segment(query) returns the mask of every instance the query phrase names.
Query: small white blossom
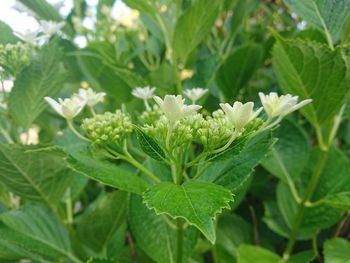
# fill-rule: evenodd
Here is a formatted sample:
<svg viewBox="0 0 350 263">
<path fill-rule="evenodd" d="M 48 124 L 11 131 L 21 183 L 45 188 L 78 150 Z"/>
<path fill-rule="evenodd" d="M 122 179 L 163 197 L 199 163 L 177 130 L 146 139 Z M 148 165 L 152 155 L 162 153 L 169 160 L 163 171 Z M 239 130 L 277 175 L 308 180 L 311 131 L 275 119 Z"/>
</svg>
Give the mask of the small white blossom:
<svg viewBox="0 0 350 263">
<path fill-rule="evenodd" d="M 25 42 L 31 44 L 35 44 L 37 39 L 38 39 L 37 35 L 39 33 L 36 31 L 26 30 L 22 33 L 18 32 L 15 32 L 15 35 Z"/>
<path fill-rule="evenodd" d="M 260 92 L 259 95 L 260 99 L 265 110 L 269 118 L 279 117 L 277 116 L 283 117 L 292 112 L 312 102 L 312 99 L 307 99 L 302 101 L 298 103 L 298 96 L 293 96 L 289 94 L 285 95 L 278 96 L 278 94 L 274 92 L 272 92 L 268 95 L 266 95 Z"/>
<path fill-rule="evenodd" d="M 20 139 L 23 144 L 31 145 L 35 145 L 39 143 L 39 134 L 40 128 L 36 126 L 29 128 L 28 131 L 20 134 Z"/>
<path fill-rule="evenodd" d="M 176 121 L 194 113 L 202 107 L 198 105 L 186 105 L 184 104 L 184 100 L 181 95 L 166 95 L 163 101 L 160 97 L 156 96 L 154 98 L 156 102 L 171 124 L 175 123 Z"/>
<path fill-rule="evenodd" d="M 85 89 L 81 89 L 83 88 L 79 89 L 78 96 L 84 103 L 85 104 L 91 107 L 95 106 L 98 103 L 102 101 L 104 96 L 106 96 L 106 93 L 104 92 L 100 92 L 98 93 L 91 89 L 92 88 Z"/>
<path fill-rule="evenodd" d="M 187 97 L 194 103 L 201 98 L 204 94 L 208 92 L 208 89 L 198 88 L 194 88 L 192 89 L 188 89 L 183 92 L 186 97 Z"/>
<path fill-rule="evenodd" d="M 132 10 L 124 11 L 122 10 L 118 19 L 119 23 L 124 26 L 128 28 L 133 29 L 137 28 L 138 22 L 138 21 L 140 14 L 137 10 Z"/>
<path fill-rule="evenodd" d="M 254 103 L 252 102 L 248 102 L 244 104 L 243 105 L 241 102 L 235 101 L 232 107 L 229 103 L 221 103 L 220 106 L 223 110 L 225 113 L 227 118 L 237 130 L 240 130 L 251 121 L 259 115 L 263 108 L 262 107 L 257 110 L 254 113 L 253 107 L 254 109 Z"/>
<path fill-rule="evenodd" d="M 71 98 L 62 99 L 60 98 L 59 97 L 58 102 L 53 99 L 49 97 L 44 98 L 54 110 L 64 118 L 68 120 L 72 120 L 75 117 L 81 112 L 85 105 L 85 104 L 79 97 L 75 96 Z"/>
<path fill-rule="evenodd" d="M 154 93 L 156 89 L 155 87 L 150 88 L 150 87 L 146 86 L 148 87 L 137 87 L 132 91 L 132 95 L 140 99 L 144 100 L 148 100 L 154 97 Z"/>
<path fill-rule="evenodd" d="M 40 21 L 41 28 L 44 34 L 51 36 L 58 32 L 58 31 L 62 29 L 65 23 L 66 22 L 61 22 L 47 21 L 44 20 Z"/>
</svg>

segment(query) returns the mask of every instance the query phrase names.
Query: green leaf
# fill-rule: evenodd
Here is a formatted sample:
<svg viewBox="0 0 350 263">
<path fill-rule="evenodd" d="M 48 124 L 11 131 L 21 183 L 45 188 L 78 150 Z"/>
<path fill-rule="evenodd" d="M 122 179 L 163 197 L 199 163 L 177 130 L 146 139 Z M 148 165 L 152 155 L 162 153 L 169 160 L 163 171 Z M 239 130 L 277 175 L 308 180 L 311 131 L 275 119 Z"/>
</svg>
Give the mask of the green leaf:
<svg viewBox="0 0 350 263">
<path fill-rule="evenodd" d="M 132 195 L 130 200 L 129 217 L 129 222 L 131 230 L 138 246 L 151 258 L 157 263 L 161 263 L 165 262 L 176 263 L 177 239 L 176 241 L 177 231 L 166 221 L 171 221 L 171 219 L 165 219 L 166 215 L 161 216 L 157 216 L 153 211 L 148 209 L 142 202 L 141 196 Z M 183 233 L 184 237 L 183 242 L 183 249 L 182 262 L 186 262 L 191 254 L 197 242 L 198 235 L 199 233 L 196 228 L 189 226 Z"/>
<path fill-rule="evenodd" d="M 240 245 L 238 249 L 238 258 L 237 263 L 250 263 L 254 262 L 265 263 L 279 263 L 281 259 L 278 255 L 266 249 L 259 247 L 258 247 L 251 245 Z"/>
<path fill-rule="evenodd" d="M 331 195 L 328 196 L 323 199 L 322 198 L 322 202 L 329 206 L 336 208 L 347 210 L 350 210 L 350 191 L 346 192 L 343 192 Z"/>
<path fill-rule="evenodd" d="M 40 255 L 55 259 L 64 259 L 68 258 L 73 259 L 74 257 L 71 252 L 69 237 L 68 232 L 64 226 L 60 224 L 58 220 L 48 208 L 37 205 L 27 205 L 19 209 L 3 213 L 0 216 L 0 239 L 5 242 L 15 245 L 18 245 L 30 252 L 38 253 Z"/>
<path fill-rule="evenodd" d="M 221 213 L 222 209 L 229 208 L 229 202 L 233 200 L 231 192 L 225 188 L 221 186 L 205 182 L 191 181 L 185 183 L 182 185 L 176 185 L 172 183 L 164 182 L 151 187 L 143 194 L 144 201 L 148 208 L 156 210 L 155 211 L 158 215 L 165 214 L 169 215 L 174 218 L 183 218 L 190 224 L 198 228 L 210 242 L 215 243 L 216 236 L 213 220 L 218 213 Z"/>
<path fill-rule="evenodd" d="M 14 44 L 21 40 L 19 40 L 19 38 L 14 35 L 12 30 L 11 27 L 2 21 L 0 21 L 0 45 L 10 44 Z"/>
<path fill-rule="evenodd" d="M 140 146 L 143 151 L 148 155 L 154 159 L 157 160 L 161 161 L 165 159 L 165 154 L 163 150 L 154 139 L 145 133 L 142 129 L 138 128 L 136 128 L 137 138 Z"/>
<path fill-rule="evenodd" d="M 290 257 L 290 263 L 295 263 L 308 262 L 306 263 L 312 262 L 312 261 L 316 256 L 315 252 L 311 250 L 304 250 L 306 251 L 299 252 L 295 254 Z"/>
<path fill-rule="evenodd" d="M 97 160 L 93 158 L 86 148 L 78 148 L 78 149 L 70 151 L 67 160 L 70 166 L 71 167 L 78 172 L 95 180 L 103 184 L 107 185 L 127 191 L 135 193 L 140 194 L 147 189 L 148 183 L 134 173 L 109 162 L 105 161 Z"/>
<path fill-rule="evenodd" d="M 19 2 L 31 10 L 36 14 L 37 18 L 44 20 L 58 21 L 62 21 L 63 19 L 56 8 L 48 3 L 46 0 L 29 0 L 31 1 L 25 0 L 19 0 Z"/>
<path fill-rule="evenodd" d="M 133 9 L 136 9 L 142 13 L 145 14 L 149 15 L 150 17 L 154 17 L 158 10 L 154 10 L 156 9 L 151 5 L 152 1 L 142 0 L 124 0 L 123 2 L 127 5 Z"/>
<path fill-rule="evenodd" d="M 103 194 L 98 200 L 90 205 L 80 219 L 77 228 L 77 235 L 80 241 L 94 251 L 99 252 L 106 251 L 109 244 L 117 230 L 122 226 L 124 221 L 126 221 L 127 197 L 127 193 L 122 191 L 115 191 L 115 192 Z"/>
<path fill-rule="evenodd" d="M 251 13 L 259 6 L 259 1 L 257 0 L 237 0 L 233 10 L 234 15 L 232 16 L 231 23 L 231 31 L 233 35 L 237 34 L 238 31 L 243 27 L 244 23 L 244 21 L 249 15 Z"/>
<path fill-rule="evenodd" d="M 177 57 L 186 62 L 188 56 L 191 52 L 194 49 L 204 40 L 210 32 L 218 14 L 220 5 L 220 1 L 204 0 L 193 2 L 193 5 L 186 9 L 183 15 L 181 15 L 177 21 L 175 28 L 173 39 L 173 45 L 174 51 Z"/>
<path fill-rule="evenodd" d="M 241 88 L 242 88 L 247 84 L 262 61 L 263 55 L 263 49 L 261 45 L 255 44 L 247 44 L 236 49 L 226 60 L 220 67 L 217 72 L 216 79 L 219 87 L 223 93 L 227 101 L 231 101 L 236 98 Z"/>
<path fill-rule="evenodd" d="M 345 101 L 349 92 L 350 82 L 350 68 L 345 57 L 340 49 L 336 49 L 332 51 L 325 46 L 318 43 L 300 40 L 283 40 L 279 39 L 273 49 L 273 67 L 279 83 L 284 92 L 299 96 L 301 100 L 306 99 L 313 99 L 312 103 L 301 109 L 301 113 L 316 127 L 329 122 L 341 108 Z"/>
<path fill-rule="evenodd" d="M 8 145 L 0 144 L 0 177 L 1 181 L 10 191 L 22 197 L 34 200 L 42 200 L 49 204 L 56 204 L 62 197 L 66 189 L 70 184 L 72 180 L 72 172 L 67 166 L 62 157 L 38 152 L 25 152 L 28 148 L 15 145 Z"/>
<path fill-rule="evenodd" d="M 331 36 L 334 42 L 336 42 L 340 40 L 350 9 L 350 0 L 339 0 L 335 1 L 331 0 L 310 0 L 306 1 L 292 0 L 283 0 L 291 10 L 296 13 L 313 26 L 324 31 L 327 34 Z"/>
<path fill-rule="evenodd" d="M 325 263 L 350 263 L 350 243 L 348 240 L 341 238 L 336 238 L 334 239 L 325 241 L 324 245 L 324 249 Z"/>
<path fill-rule="evenodd" d="M 23 69 L 14 82 L 14 87 L 10 95 L 9 102 L 9 108 L 11 115 L 15 120 L 17 124 L 22 126 L 26 131 L 32 123 L 47 106 L 47 103 L 44 99 L 45 96 L 54 97 L 61 88 L 66 79 L 67 73 L 63 66 L 60 62 L 63 56 L 63 54 L 56 42 L 51 42 L 43 47 L 43 49 L 34 58 L 30 65 Z"/>
<path fill-rule="evenodd" d="M 262 165 L 266 169 L 272 174 L 276 176 L 285 182 L 287 182 L 290 178 L 293 182 L 297 178 L 298 178 L 307 162 L 309 154 L 310 148 L 310 143 L 307 137 L 305 132 L 298 126 L 292 122 L 288 121 L 284 121 L 279 129 L 275 133 L 274 131 L 274 136 L 278 138 L 278 140 L 274 145 L 269 155 L 263 160 Z"/>
<path fill-rule="evenodd" d="M 237 153 L 232 154 L 230 159 L 226 159 L 223 161 L 219 161 L 215 162 L 210 166 L 206 170 L 206 171 L 202 177 L 200 177 L 200 180 L 217 184 L 221 185 L 233 191 L 235 191 L 242 186 L 244 182 L 248 180 L 254 169 L 260 161 L 269 151 L 274 142 L 268 132 L 264 132 L 266 133 L 261 133 L 254 137 L 249 140 L 243 148 Z"/>
</svg>

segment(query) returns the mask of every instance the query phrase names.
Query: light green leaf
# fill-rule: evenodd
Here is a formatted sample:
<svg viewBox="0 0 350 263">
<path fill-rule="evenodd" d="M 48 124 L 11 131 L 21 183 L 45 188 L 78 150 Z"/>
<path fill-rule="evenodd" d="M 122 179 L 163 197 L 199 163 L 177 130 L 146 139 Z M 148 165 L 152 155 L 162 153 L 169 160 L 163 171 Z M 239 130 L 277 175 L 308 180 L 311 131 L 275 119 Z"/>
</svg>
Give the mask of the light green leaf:
<svg viewBox="0 0 350 263">
<path fill-rule="evenodd" d="M 350 68 L 340 49 L 336 49 L 332 51 L 325 46 L 319 43 L 301 40 L 283 40 L 279 39 L 273 49 L 273 68 L 281 87 L 284 92 L 299 96 L 301 100 L 306 99 L 313 99 L 312 103 L 302 108 L 301 113 L 316 127 L 317 127 L 330 121 L 340 109 L 346 100 L 349 93 L 350 81 Z"/>
<path fill-rule="evenodd" d="M 144 201 L 148 208 L 153 209 L 158 215 L 165 214 L 169 215 L 174 218 L 183 218 L 190 224 L 198 228 L 210 242 L 215 243 L 215 230 L 213 220 L 217 214 L 221 213 L 222 209 L 229 208 L 229 202 L 233 200 L 231 192 L 227 189 L 221 186 L 212 183 L 193 181 L 184 183 L 183 185 L 176 185 L 172 183 L 164 182 L 151 187 L 143 194 Z"/>
<path fill-rule="evenodd" d="M 298 126 L 292 122 L 288 121 L 284 121 L 278 129 L 274 134 L 274 136 L 279 139 L 274 145 L 269 155 L 263 160 L 262 165 L 266 169 L 272 174 L 277 177 L 286 182 L 290 179 L 293 181 L 298 178 L 303 169 L 307 162 L 310 149 L 310 143 L 307 137 L 305 132 Z"/>
<path fill-rule="evenodd" d="M 37 253 L 40 255 L 55 259 L 64 259 L 66 258 L 75 259 L 71 251 L 68 233 L 64 226 L 60 224 L 58 220 L 48 208 L 37 205 L 28 205 L 19 209 L 3 213 L 0 216 L 0 239 L 14 245 L 18 245 L 30 252 Z"/>
<path fill-rule="evenodd" d="M 176 262 L 177 241 L 176 239 L 178 231 L 169 224 L 170 218 L 165 219 L 166 215 L 158 216 L 144 205 L 140 196 L 132 195 L 130 200 L 129 219 L 130 228 L 137 243 L 144 252 L 157 263 L 175 263 Z M 196 228 L 189 226 L 183 233 L 184 237 L 183 242 L 183 249 L 182 262 L 186 262 L 191 254 L 194 247 L 196 245 L 199 232 Z M 173 222 L 171 223 L 175 224 L 177 223 Z"/>
<path fill-rule="evenodd" d="M 350 263 L 350 243 L 349 241 L 342 238 L 336 238 L 331 240 L 327 240 L 324 245 L 324 249 L 325 263 Z"/>
<path fill-rule="evenodd" d="M 63 19 L 56 8 L 48 3 L 46 0 L 29 0 L 31 1 L 25 0 L 19 0 L 19 2 L 28 8 L 35 13 L 36 17 L 42 20 L 60 21 L 64 20 Z"/>
<path fill-rule="evenodd" d="M 56 204 L 62 197 L 66 189 L 71 182 L 73 173 L 67 166 L 62 157 L 38 152 L 26 152 L 27 147 L 22 147 L 15 145 L 8 145 L 0 144 L 0 178 L 2 183 L 12 192 L 22 197 L 34 200 L 42 200 L 49 204 Z"/>
<path fill-rule="evenodd" d="M 34 58 L 30 65 L 29 65 L 19 74 L 14 83 L 14 87 L 10 95 L 9 102 L 9 108 L 11 115 L 18 125 L 22 126 L 26 131 L 32 123 L 47 106 L 47 103 L 44 99 L 45 96 L 53 97 L 62 87 L 67 75 L 66 71 L 60 62 L 63 56 L 63 54 L 56 42 L 51 42 L 43 47 L 43 48 Z"/>
<path fill-rule="evenodd" d="M 234 148 L 231 153 L 229 149 L 227 153 L 231 155 L 229 159 L 224 158 L 224 161 L 219 161 L 215 162 L 210 166 L 208 168 L 202 177 L 200 177 L 200 180 L 210 182 L 221 185 L 235 192 L 244 182 L 248 180 L 253 171 L 253 170 L 269 151 L 274 142 L 268 132 L 264 132 L 266 133 L 261 133 L 251 139 L 246 143 L 241 150 L 239 146 L 237 153 Z"/>
<path fill-rule="evenodd" d="M 177 21 L 173 38 L 173 46 L 176 56 L 185 62 L 188 56 L 194 48 L 196 48 L 207 36 L 209 34 L 218 14 L 220 5 L 220 1 L 204 0 L 193 2 L 193 5 L 186 9 L 183 15 L 181 15 Z"/>
<path fill-rule="evenodd" d="M 11 28 L 7 24 L 2 21 L 0 21 L 0 45 L 10 44 L 14 44 L 21 40 L 19 40 L 19 38 L 14 35 Z"/>
<path fill-rule="evenodd" d="M 93 158 L 86 148 L 79 148 L 75 150 L 70 150 L 67 160 L 70 167 L 78 172 L 95 180 L 103 184 L 107 185 L 127 191 L 135 193 L 140 194 L 148 188 L 148 183 L 140 177 L 128 170 L 122 168 L 118 166 L 107 161 L 97 160 Z"/>
<path fill-rule="evenodd" d="M 309 0 L 305 1 L 295 0 L 283 0 L 291 10 L 296 13 L 313 26 L 321 30 L 322 30 L 332 38 L 335 43 L 340 40 L 350 9 L 350 0 Z"/>
<path fill-rule="evenodd" d="M 165 153 L 155 140 L 144 132 L 143 131 L 142 129 L 138 128 L 136 128 L 137 138 L 140 146 L 143 151 L 148 155 L 154 159 L 157 160 L 161 161 L 165 159 Z"/>
<path fill-rule="evenodd" d="M 122 191 L 116 191 L 111 193 L 106 193 L 99 197 L 97 201 L 91 204 L 80 218 L 77 229 L 77 235 L 80 241 L 96 252 L 106 251 L 109 244 L 117 230 L 122 226 L 124 221 L 126 221 L 127 197 L 127 193 Z"/>
<path fill-rule="evenodd" d="M 231 101 L 236 98 L 241 88 L 242 88 L 246 85 L 253 75 L 255 71 L 259 66 L 262 60 L 263 56 L 263 49 L 261 45 L 255 44 L 247 44 L 236 49 L 226 60 L 220 67 L 217 72 L 216 79 L 219 87 L 223 93 L 227 101 Z"/>
<path fill-rule="evenodd" d="M 237 263 L 251 263 L 255 262 L 264 263 L 279 263 L 281 259 L 278 255 L 266 249 L 259 247 L 251 245 L 240 245 L 238 249 L 238 258 Z"/>
<path fill-rule="evenodd" d="M 154 17 L 156 13 L 159 11 L 155 9 L 153 5 L 152 7 L 152 1 L 142 0 L 124 0 L 124 3 L 133 9 L 135 9 L 141 12 L 142 13 L 149 15 L 150 17 Z"/>
<path fill-rule="evenodd" d="M 323 202 L 327 205 L 332 207 L 346 210 L 350 210 L 350 191 L 346 192 L 343 192 L 331 195 L 328 196 L 321 200 Z"/>
</svg>

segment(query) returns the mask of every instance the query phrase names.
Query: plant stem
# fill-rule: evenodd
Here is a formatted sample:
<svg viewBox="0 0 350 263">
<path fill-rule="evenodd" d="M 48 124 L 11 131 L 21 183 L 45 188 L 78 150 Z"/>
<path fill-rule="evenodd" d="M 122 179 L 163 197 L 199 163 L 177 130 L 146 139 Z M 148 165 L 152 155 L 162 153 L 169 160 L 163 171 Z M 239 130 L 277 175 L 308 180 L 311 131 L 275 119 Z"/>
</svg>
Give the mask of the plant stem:
<svg viewBox="0 0 350 263">
<path fill-rule="evenodd" d="M 6 140 L 9 144 L 14 144 L 14 142 L 11 137 L 6 130 L 2 127 L 0 127 L 0 131 Z"/>
<path fill-rule="evenodd" d="M 80 134 L 75 128 L 72 122 L 72 120 L 67 120 L 67 122 L 68 126 L 75 135 L 81 139 L 85 141 L 89 141 L 89 139 Z"/>
<path fill-rule="evenodd" d="M 176 219 L 177 229 L 177 263 L 182 263 L 183 245 L 183 224 L 180 218 L 178 218 Z"/>
<path fill-rule="evenodd" d="M 67 220 L 67 224 L 71 225 L 72 223 L 73 225 L 73 221 L 72 204 L 71 193 L 71 189 L 70 187 L 67 189 L 69 197 L 68 198 L 66 202 L 66 206 Z"/>
<path fill-rule="evenodd" d="M 321 155 L 311 178 L 307 187 L 306 192 L 304 196 L 297 212 L 296 217 L 293 223 L 289 240 L 283 256 L 283 262 L 288 262 L 288 260 L 296 242 L 296 240 L 303 218 L 305 211 L 306 205 L 304 204 L 311 201 L 309 200 L 312 196 L 316 187 L 328 156 L 328 150 L 322 150 Z"/>
</svg>

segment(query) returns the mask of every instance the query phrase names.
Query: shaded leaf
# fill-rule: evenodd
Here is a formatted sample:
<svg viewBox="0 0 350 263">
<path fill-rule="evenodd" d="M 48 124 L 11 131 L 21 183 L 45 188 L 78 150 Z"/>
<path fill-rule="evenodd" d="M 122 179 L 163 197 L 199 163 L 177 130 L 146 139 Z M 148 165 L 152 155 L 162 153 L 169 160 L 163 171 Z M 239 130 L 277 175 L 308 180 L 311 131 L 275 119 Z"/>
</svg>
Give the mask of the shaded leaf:
<svg viewBox="0 0 350 263">
<path fill-rule="evenodd" d="M 157 160 L 161 161 L 165 159 L 165 153 L 155 140 L 144 132 L 143 131 L 142 129 L 138 128 L 136 128 L 137 138 L 140 146 L 143 151 L 148 155 L 154 159 Z"/>
</svg>

